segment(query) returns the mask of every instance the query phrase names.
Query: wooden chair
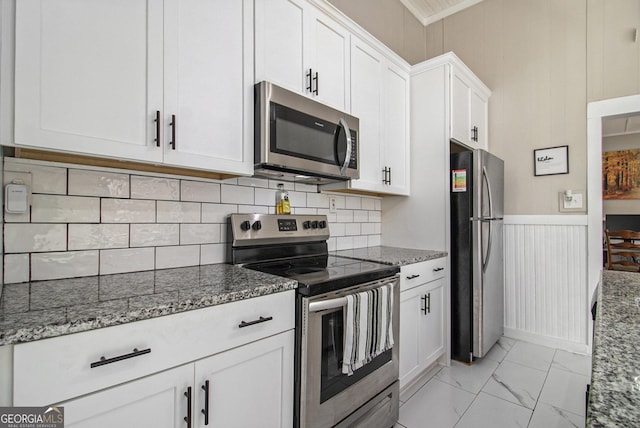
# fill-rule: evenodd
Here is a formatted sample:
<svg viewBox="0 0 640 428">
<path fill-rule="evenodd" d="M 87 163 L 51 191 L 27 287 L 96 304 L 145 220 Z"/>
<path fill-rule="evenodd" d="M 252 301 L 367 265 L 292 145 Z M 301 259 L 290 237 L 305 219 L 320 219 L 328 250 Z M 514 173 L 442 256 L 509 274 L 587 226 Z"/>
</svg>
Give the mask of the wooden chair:
<svg viewBox="0 0 640 428">
<path fill-rule="evenodd" d="M 607 250 L 607 269 L 612 270 L 620 270 L 636 272 L 640 272 L 640 232 L 629 230 L 613 231 L 605 230 Z"/>
</svg>

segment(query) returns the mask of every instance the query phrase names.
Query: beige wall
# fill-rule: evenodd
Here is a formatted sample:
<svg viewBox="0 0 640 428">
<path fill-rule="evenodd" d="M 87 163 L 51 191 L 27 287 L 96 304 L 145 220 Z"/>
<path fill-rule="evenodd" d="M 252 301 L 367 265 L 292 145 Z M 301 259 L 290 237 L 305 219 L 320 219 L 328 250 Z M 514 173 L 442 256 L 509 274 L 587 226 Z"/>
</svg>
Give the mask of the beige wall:
<svg viewBox="0 0 640 428">
<path fill-rule="evenodd" d="M 426 57 L 426 28 L 397 0 L 327 0 L 360 25 L 366 30 L 411 64 L 423 61 Z"/>
<path fill-rule="evenodd" d="M 588 20 L 587 44 L 588 48 L 588 101 L 595 101 L 640 93 L 640 34 L 636 36 L 636 32 L 640 30 L 640 0 L 587 0 Z"/>
<path fill-rule="evenodd" d="M 567 189 L 586 189 L 586 102 L 640 93 L 640 43 L 632 40 L 634 28 L 640 26 L 640 0 L 485 0 L 479 4 L 428 26 L 425 30 L 425 59 L 453 50 L 493 91 L 490 101 L 489 149 L 506 161 L 505 210 L 507 214 L 559 214 L 557 193 Z M 391 19 L 392 0 L 329 0 L 382 41 L 395 32 L 397 37 L 404 36 L 404 45 L 413 45 L 407 39 L 408 29 L 400 30 L 403 21 L 398 18 Z M 565 175 L 533 177 L 533 149 L 569 144 L 570 173 Z M 383 4 L 387 13 L 377 9 Z"/>
<path fill-rule="evenodd" d="M 477 5 L 444 19 L 427 33 L 441 39 L 440 53 L 433 45 L 431 55 L 453 51 L 493 90 L 489 105 L 489 150 L 505 160 L 505 214 L 559 214 L 558 193 L 567 189 L 586 189 L 586 0 L 485 0 Z M 533 149 L 569 145 L 569 174 L 535 177 L 533 169 Z"/>
</svg>

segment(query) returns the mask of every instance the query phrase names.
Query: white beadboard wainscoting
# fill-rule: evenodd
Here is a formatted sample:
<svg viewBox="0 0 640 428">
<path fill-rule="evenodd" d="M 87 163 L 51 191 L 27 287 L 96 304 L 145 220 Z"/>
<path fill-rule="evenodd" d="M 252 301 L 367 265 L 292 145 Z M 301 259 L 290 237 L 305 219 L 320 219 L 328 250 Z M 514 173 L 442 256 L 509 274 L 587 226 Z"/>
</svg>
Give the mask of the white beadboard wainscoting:
<svg viewBox="0 0 640 428">
<path fill-rule="evenodd" d="M 522 216 L 505 216 L 504 223 L 505 286 L 505 335 L 519 339 L 576 352 L 587 353 L 589 342 L 589 309 L 590 299 L 587 282 L 587 215 L 566 215 Z"/>
</svg>

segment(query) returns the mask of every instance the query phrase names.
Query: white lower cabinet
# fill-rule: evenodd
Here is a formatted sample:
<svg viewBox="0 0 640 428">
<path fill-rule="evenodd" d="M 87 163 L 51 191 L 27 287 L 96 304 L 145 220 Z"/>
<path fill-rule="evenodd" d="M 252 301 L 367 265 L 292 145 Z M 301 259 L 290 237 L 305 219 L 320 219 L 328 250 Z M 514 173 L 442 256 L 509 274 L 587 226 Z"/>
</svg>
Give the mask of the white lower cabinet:
<svg viewBox="0 0 640 428">
<path fill-rule="evenodd" d="M 399 372 L 400 388 L 407 386 L 446 353 L 446 334 L 447 328 L 446 317 L 448 313 L 446 293 L 447 285 L 447 279 L 444 273 L 445 259 L 438 259 L 435 265 L 433 261 L 412 265 L 413 270 L 401 269 L 400 315 L 400 351 Z M 414 273 L 416 266 L 421 267 L 418 273 Z M 410 284 L 418 279 L 419 284 Z M 422 282 L 419 278 L 426 278 Z"/>
<path fill-rule="evenodd" d="M 146 377 L 76 399 L 58 404 L 64 407 L 65 421 L 65 427 L 84 428 L 142 427 L 166 428 L 185 427 L 184 418 L 187 414 L 187 402 L 184 393 L 192 382 L 193 378 L 193 365 L 186 365 Z"/>
<path fill-rule="evenodd" d="M 292 427 L 293 413 L 292 375 L 294 334 L 292 330 L 188 364 L 86 396 L 58 404 L 64 406 L 66 427 L 91 428 L 133 427 L 140 428 L 225 427 Z"/>
<path fill-rule="evenodd" d="M 282 292 L 201 309 L 74 334 L 15 345 L 13 349 L 13 385 L 11 401 L 12 406 L 41 406 L 53 404 L 64 406 L 66 426 L 82 428 L 119 427 L 153 428 L 162 427 L 190 428 L 195 427 L 291 427 L 293 423 L 294 302 L 294 290 Z"/>
<path fill-rule="evenodd" d="M 208 426 L 219 427 L 293 427 L 293 354 L 294 332 L 292 330 L 205 359 L 195 363 L 196 393 L 197 403 L 195 411 L 196 419 L 194 426 L 205 426 L 205 417 L 206 411 L 204 398 L 207 380 L 209 391 Z"/>
</svg>

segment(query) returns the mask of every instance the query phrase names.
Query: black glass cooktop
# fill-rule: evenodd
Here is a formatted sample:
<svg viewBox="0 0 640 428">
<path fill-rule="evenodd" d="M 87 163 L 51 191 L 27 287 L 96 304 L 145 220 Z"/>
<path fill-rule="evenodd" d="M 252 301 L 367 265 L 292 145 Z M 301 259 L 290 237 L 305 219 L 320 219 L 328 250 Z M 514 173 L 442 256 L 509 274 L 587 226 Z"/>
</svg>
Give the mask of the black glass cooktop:
<svg viewBox="0 0 640 428">
<path fill-rule="evenodd" d="M 243 267 L 296 280 L 299 284 L 298 293 L 305 295 L 317 295 L 394 275 L 399 272 L 399 267 L 372 262 L 358 260 L 335 256 L 323 256 L 303 257 L 267 262 L 247 264 Z"/>
</svg>

